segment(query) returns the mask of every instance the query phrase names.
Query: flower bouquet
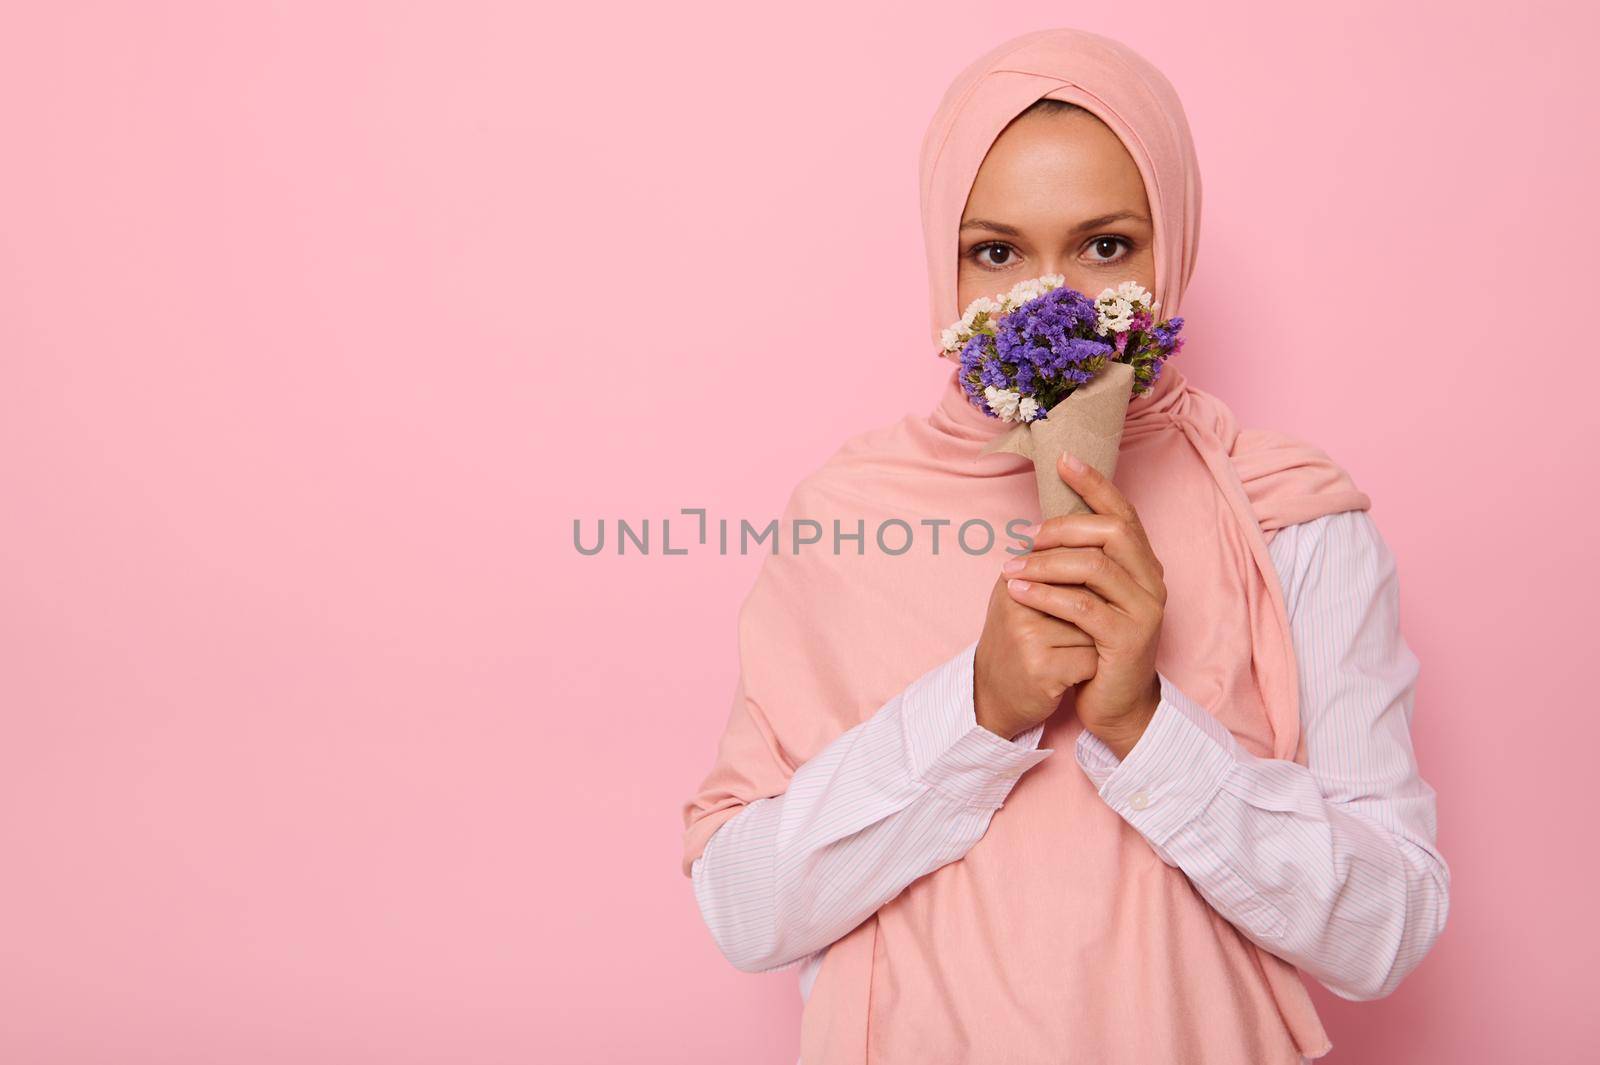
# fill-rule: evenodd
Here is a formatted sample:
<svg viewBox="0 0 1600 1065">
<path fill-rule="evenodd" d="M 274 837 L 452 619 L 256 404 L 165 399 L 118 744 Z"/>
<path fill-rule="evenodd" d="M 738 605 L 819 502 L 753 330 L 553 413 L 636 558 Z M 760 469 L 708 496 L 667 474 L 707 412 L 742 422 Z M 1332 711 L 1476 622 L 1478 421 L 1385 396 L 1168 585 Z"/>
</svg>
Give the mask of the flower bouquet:
<svg viewBox="0 0 1600 1065">
<path fill-rule="evenodd" d="M 1057 473 L 1057 460 L 1069 452 L 1109 477 L 1114 473 L 1128 403 L 1133 395 L 1147 392 L 1157 380 L 1165 359 L 1182 349 L 1181 316 L 1156 324 L 1154 303 L 1149 292 L 1130 280 L 1092 299 L 1066 286 L 1062 275 L 1047 275 L 1019 283 L 1003 296 L 978 298 L 969 305 L 961 320 L 942 332 L 943 351 L 959 356 L 960 379 L 970 401 L 987 415 L 1017 425 L 984 448 L 984 452 L 1011 452 L 1034 460 L 1042 515 L 1046 518 L 1091 510 Z"/>
</svg>

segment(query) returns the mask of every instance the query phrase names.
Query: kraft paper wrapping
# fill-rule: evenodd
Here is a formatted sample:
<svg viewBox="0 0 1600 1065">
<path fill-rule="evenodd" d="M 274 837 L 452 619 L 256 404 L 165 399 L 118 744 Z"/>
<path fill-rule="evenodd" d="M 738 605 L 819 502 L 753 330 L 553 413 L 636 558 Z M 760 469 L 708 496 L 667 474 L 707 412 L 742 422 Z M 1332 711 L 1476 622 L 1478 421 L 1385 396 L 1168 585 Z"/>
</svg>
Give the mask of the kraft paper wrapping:
<svg viewBox="0 0 1600 1065">
<path fill-rule="evenodd" d="M 1131 398 L 1134 373 L 1130 364 L 1112 362 L 1086 385 L 1080 386 L 1056 405 L 1039 421 L 1022 424 L 983 448 L 984 453 L 1011 452 L 1034 460 L 1042 518 L 1047 518 L 1093 511 L 1060 477 L 1056 462 L 1065 451 L 1074 455 L 1109 478 L 1114 474 L 1128 404 Z"/>
</svg>

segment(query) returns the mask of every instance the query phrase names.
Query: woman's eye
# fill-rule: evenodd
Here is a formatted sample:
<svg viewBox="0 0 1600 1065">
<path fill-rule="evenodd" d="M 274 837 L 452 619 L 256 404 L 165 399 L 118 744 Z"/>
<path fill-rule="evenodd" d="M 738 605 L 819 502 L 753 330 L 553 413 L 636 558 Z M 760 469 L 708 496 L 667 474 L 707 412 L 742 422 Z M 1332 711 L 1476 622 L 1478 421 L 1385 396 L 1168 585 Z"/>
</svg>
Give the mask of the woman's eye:
<svg viewBox="0 0 1600 1065">
<path fill-rule="evenodd" d="M 996 241 L 975 246 L 972 250 L 972 255 L 979 265 L 988 268 L 998 268 L 1010 265 L 1015 254 L 1013 249 L 1008 245 Z"/>
<path fill-rule="evenodd" d="M 1100 237 L 1091 242 L 1089 249 L 1089 255 L 1092 261 L 1099 262 L 1108 262 L 1117 260 L 1125 254 L 1128 248 L 1127 241 L 1119 237 Z"/>
</svg>

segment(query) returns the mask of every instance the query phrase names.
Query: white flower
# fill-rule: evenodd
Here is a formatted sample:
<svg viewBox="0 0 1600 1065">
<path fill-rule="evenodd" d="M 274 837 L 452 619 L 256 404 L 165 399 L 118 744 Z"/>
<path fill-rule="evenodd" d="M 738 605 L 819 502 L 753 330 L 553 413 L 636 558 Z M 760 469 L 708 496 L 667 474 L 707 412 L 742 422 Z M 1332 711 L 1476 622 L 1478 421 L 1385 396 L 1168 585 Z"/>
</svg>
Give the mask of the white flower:
<svg viewBox="0 0 1600 1065">
<path fill-rule="evenodd" d="M 1016 283 L 1003 299 L 1006 310 L 1013 309 L 1063 285 L 1065 281 L 1064 275 L 1050 274 Z"/>
<path fill-rule="evenodd" d="M 999 309 L 999 304 L 995 299 L 986 296 L 977 298 L 970 303 L 963 317 L 964 322 L 969 328 L 979 313 L 993 313 Z"/>
<path fill-rule="evenodd" d="M 1017 415 L 1023 399 L 1018 391 L 1009 389 L 1000 389 L 993 386 L 987 386 L 984 395 L 991 410 L 1000 420 L 1011 421 L 1019 420 Z"/>
<path fill-rule="evenodd" d="M 1133 308 L 1125 302 L 1118 300 L 1108 304 L 1098 304 L 1097 332 L 1102 336 L 1112 332 L 1123 332 L 1131 327 Z"/>
<path fill-rule="evenodd" d="M 1131 317 L 1141 309 L 1152 307 L 1151 294 L 1135 281 L 1125 281 L 1116 287 L 1103 290 L 1095 300 L 1098 313 L 1097 332 L 1101 335 L 1125 331 L 1131 327 Z"/>
<path fill-rule="evenodd" d="M 981 315 L 987 314 L 992 320 L 1001 310 L 999 303 L 988 297 L 980 297 L 972 302 L 967 308 L 959 327 L 964 334 L 963 343 L 978 331 L 976 327 L 976 320 Z"/>
<path fill-rule="evenodd" d="M 974 326 L 979 315 L 987 314 L 991 318 L 995 317 L 1002 309 L 999 302 L 990 297 L 980 297 L 969 304 L 960 320 L 941 331 L 940 338 L 943 349 L 951 353 L 959 352 L 979 330 Z"/>
<path fill-rule="evenodd" d="M 1034 419 L 1039 409 L 1039 404 L 1033 397 L 1029 396 L 1021 398 L 1018 408 L 1018 421 L 1030 421 Z"/>
<path fill-rule="evenodd" d="M 1148 307 L 1150 303 L 1150 295 L 1138 281 L 1124 281 L 1115 288 L 1108 288 L 1098 296 L 1105 300 L 1107 296 L 1114 296 L 1121 301 Z"/>
</svg>

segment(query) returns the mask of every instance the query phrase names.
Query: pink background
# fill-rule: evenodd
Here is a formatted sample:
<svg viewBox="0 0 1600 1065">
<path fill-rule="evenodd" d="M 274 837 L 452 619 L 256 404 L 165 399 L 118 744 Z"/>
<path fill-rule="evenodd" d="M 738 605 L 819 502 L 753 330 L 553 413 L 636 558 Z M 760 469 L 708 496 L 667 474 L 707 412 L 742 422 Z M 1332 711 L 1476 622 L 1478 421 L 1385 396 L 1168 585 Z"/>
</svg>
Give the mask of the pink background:
<svg viewBox="0 0 1600 1065">
<path fill-rule="evenodd" d="M 25 1064 L 794 1062 L 797 977 L 738 973 L 715 950 L 679 868 L 680 808 L 710 763 L 735 681 L 733 621 L 756 558 L 577 556 L 572 519 L 660 517 L 691 505 L 728 518 L 774 516 L 793 484 L 850 433 L 931 406 L 945 369 L 928 354 L 915 170 L 918 140 L 945 84 L 976 53 L 1019 31 L 1069 21 L 1125 38 L 1167 70 L 1188 104 L 1205 172 L 1206 210 L 1184 370 L 1243 417 L 1314 440 L 1351 468 L 1400 560 L 1406 630 L 1424 665 L 1414 729 L 1425 774 L 1441 793 L 1441 845 L 1454 871 L 1453 914 L 1437 950 L 1390 1000 L 1353 1006 L 1321 995 L 1338 1062 L 1576 1062 L 1593 1056 L 1595 702 L 1578 677 L 1593 664 L 1594 296 L 1594 19 L 1577 4 L 1339 5 L 1336 13 L 1155 0 L 1135 5 L 919 4 L 892 15 L 870 5 L 572 6 L 547 18 L 525 3 L 17 3 L 0 18 L 0 812 L 0 1060 Z"/>
</svg>

